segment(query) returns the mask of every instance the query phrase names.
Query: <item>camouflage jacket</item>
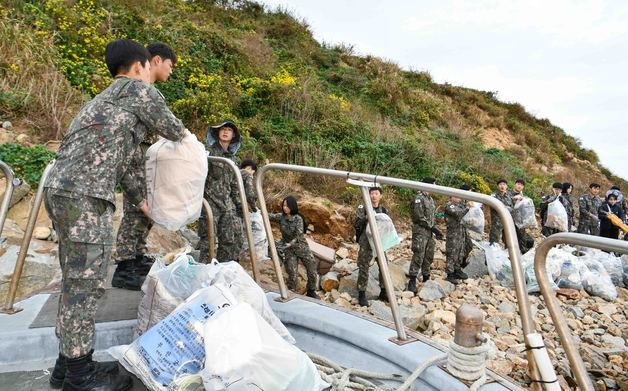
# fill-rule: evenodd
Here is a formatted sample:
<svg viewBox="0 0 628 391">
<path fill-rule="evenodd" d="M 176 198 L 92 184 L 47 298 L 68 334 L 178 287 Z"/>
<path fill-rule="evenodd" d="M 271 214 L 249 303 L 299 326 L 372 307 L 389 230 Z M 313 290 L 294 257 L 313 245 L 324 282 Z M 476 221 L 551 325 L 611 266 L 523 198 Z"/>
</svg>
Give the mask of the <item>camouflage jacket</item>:
<svg viewBox="0 0 628 391">
<path fill-rule="evenodd" d="M 209 161 L 208 164 L 208 174 L 204 190 L 204 196 L 208 201 L 219 209 L 224 210 L 233 210 L 241 206 L 239 195 L 237 178 L 231 167 L 226 163 Z M 217 141 L 206 148 L 209 156 L 214 156 L 226 158 L 233 161 L 238 166 L 239 160 L 232 150 L 225 151 Z"/>
<path fill-rule="evenodd" d="M 459 202 L 455 202 L 455 203 L 451 201 L 447 202 L 444 213 L 445 213 L 445 219 L 447 227 L 447 233 L 449 237 L 450 231 L 462 231 L 465 229 L 461 222 L 461 221 L 464 216 L 469 210 L 464 199 Z"/>
<path fill-rule="evenodd" d="M 356 241 L 359 241 L 362 234 L 366 232 L 366 227 L 368 224 L 368 218 L 366 214 L 366 210 L 362 204 L 357 207 L 356 213 L 356 217 L 354 222 L 354 226 L 356 235 Z M 386 208 L 380 204 L 379 206 L 373 209 L 375 213 L 382 213 L 389 214 Z"/>
<path fill-rule="evenodd" d="M 254 179 L 253 175 L 245 170 L 240 170 L 243 181 L 244 188 L 248 206 L 251 213 L 257 210 L 256 201 L 257 203 L 257 196 L 255 192 Z"/>
<path fill-rule="evenodd" d="M 115 204 L 115 187 L 120 184 L 129 200 L 136 205 L 142 201 L 144 184 L 136 180 L 134 175 L 130 174 L 129 167 L 134 155 L 139 153 L 140 144 L 149 133 L 156 132 L 170 140 L 177 141 L 183 138 L 188 131 L 180 120 L 176 118 L 168 108 L 162 94 L 152 86 L 142 81 L 122 77 L 116 79 L 103 91 L 86 104 L 74 118 L 59 148 L 54 167 L 45 183 L 45 187 L 63 190 L 76 194 L 106 200 Z"/>
<path fill-rule="evenodd" d="M 579 217 L 580 221 L 598 221 L 598 211 L 602 203 L 602 199 L 597 196 L 593 196 L 590 194 L 585 194 L 580 197 L 578 201 L 579 207 Z"/>
<path fill-rule="evenodd" d="M 297 243 L 307 243 L 304 234 L 304 221 L 300 215 L 288 216 L 282 213 L 271 213 L 268 220 L 280 223 L 280 231 L 282 235 L 282 240 L 286 243 L 290 245 Z"/>
<path fill-rule="evenodd" d="M 411 206 L 412 212 L 413 231 L 419 227 L 430 230 L 435 226 L 435 211 L 436 210 L 435 203 L 432 197 L 423 192 L 419 192 L 416 196 Z"/>
<path fill-rule="evenodd" d="M 512 197 L 514 193 L 509 191 L 503 193 L 497 192 L 490 195 L 502 202 L 510 213 L 513 213 L 514 209 L 514 205 L 513 202 Z M 494 219 L 496 218 L 499 219 L 499 215 L 495 209 L 491 208 L 491 218 Z"/>
<path fill-rule="evenodd" d="M 573 218 L 575 214 L 575 210 L 571 199 L 571 195 L 569 194 L 562 194 L 561 201 L 567 212 L 568 217 L 570 222 L 573 222 Z"/>
</svg>

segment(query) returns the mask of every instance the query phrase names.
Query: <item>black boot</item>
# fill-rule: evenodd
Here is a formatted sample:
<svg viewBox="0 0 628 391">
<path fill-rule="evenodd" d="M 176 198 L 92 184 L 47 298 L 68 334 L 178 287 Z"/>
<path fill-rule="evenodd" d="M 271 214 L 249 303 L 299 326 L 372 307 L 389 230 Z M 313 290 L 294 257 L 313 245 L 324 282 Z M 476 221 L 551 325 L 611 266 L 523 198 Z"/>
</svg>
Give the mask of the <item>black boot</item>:
<svg viewBox="0 0 628 391">
<path fill-rule="evenodd" d="M 417 292 L 416 280 L 416 277 L 410 277 L 407 288 L 407 291 L 411 291 L 415 296 Z"/>
<path fill-rule="evenodd" d="M 446 282 L 447 281 L 455 285 L 456 285 L 460 282 L 459 281 L 456 277 L 455 273 L 448 273 L 446 278 Z"/>
<path fill-rule="evenodd" d="M 422 281 L 425 282 L 429 280 L 430 279 L 430 275 L 428 274 L 423 274 L 422 277 Z"/>
<path fill-rule="evenodd" d="M 155 260 L 153 257 L 143 254 L 135 256 L 137 257 L 132 261 L 134 267 L 137 271 L 139 275 L 146 276 L 149 272 Z"/>
<path fill-rule="evenodd" d="M 58 389 L 62 387 L 65 378 L 66 372 L 66 358 L 60 352 L 57 359 L 49 381 L 51 388 Z M 97 370 L 102 372 L 114 374 L 119 372 L 118 364 L 115 362 L 97 362 L 92 360 L 93 348 L 88 355 L 89 360 L 95 365 Z"/>
<path fill-rule="evenodd" d="M 359 295 L 358 300 L 359 305 L 363 307 L 368 307 L 369 304 L 367 298 L 366 300 L 366 296 L 365 291 L 359 291 Z"/>
<path fill-rule="evenodd" d="M 378 298 L 381 301 L 385 302 L 389 302 L 386 289 L 385 288 L 381 288 L 380 291 Z"/>
<path fill-rule="evenodd" d="M 63 391 L 126 391 L 132 388 L 132 379 L 128 376 L 116 374 L 111 374 L 98 370 L 94 362 L 91 361 L 91 354 L 72 359 L 73 358 L 66 358 L 66 365 L 67 371 L 65 380 L 63 384 Z"/>
<path fill-rule="evenodd" d="M 465 273 L 460 269 L 459 269 L 454 272 L 454 277 L 459 278 L 457 279 L 465 280 L 469 278 L 467 274 Z"/>
<path fill-rule="evenodd" d="M 126 260 L 118 263 L 112 279 L 111 285 L 114 287 L 128 290 L 139 291 L 145 279 L 146 274 L 141 274 L 135 266 L 135 260 Z"/>
<path fill-rule="evenodd" d="M 315 290 L 311 289 L 313 290 L 307 290 L 306 295 L 307 296 L 316 299 L 320 299 L 318 295 L 316 294 Z"/>
</svg>

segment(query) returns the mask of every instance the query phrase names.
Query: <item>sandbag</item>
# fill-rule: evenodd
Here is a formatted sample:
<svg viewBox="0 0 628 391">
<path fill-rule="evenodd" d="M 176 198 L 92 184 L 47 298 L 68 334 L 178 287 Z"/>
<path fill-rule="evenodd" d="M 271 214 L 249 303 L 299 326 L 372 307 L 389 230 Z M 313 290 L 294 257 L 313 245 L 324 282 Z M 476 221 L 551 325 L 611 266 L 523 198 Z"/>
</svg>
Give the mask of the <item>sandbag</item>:
<svg viewBox="0 0 628 391">
<path fill-rule="evenodd" d="M 147 331 L 130 345 L 117 346 L 109 349 L 109 353 L 116 359 L 130 372 L 134 374 L 151 390 L 161 390 L 166 391 L 171 383 L 179 377 L 200 372 L 205 362 L 205 347 L 203 339 L 204 325 L 219 312 L 236 304 L 236 300 L 227 287 L 217 284 L 197 291 L 183 303 L 172 313 L 163 320 Z"/>
<path fill-rule="evenodd" d="M 175 231 L 199 218 L 202 206 L 204 185 L 208 170 L 207 155 L 203 144 L 198 141 L 195 135 L 189 133 L 181 141 L 175 142 L 162 138 L 150 147 L 146 154 L 146 172 L 147 200 L 151 219 L 156 223 L 170 230 Z"/>
<path fill-rule="evenodd" d="M 600 262 L 594 259 L 585 257 L 583 261 L 587 269 L 581 272 L 583 286 L 586 292 L 591 295 L 600 297 L 608 301 L 612 301 L 618 298 L 618 293 L 616 287 L 614 286 L 610 277 Z"/>
<path fill-rule="evenodd" d="M 564 205 L 560 201 L 558 197 L 555 201 L 551 202 L 548 206 L 545 227 L 556 229 L 561 232 L 567 231 L 568 219 L 567 213 Z"/>
<path fill-rule="evenodd" d="M 517 227 L 521 229 L 532 229 L 537 227 L 537 223 L 535 215 L 535 208 L 532 199 L 524 197 L 515 203 L 514 210 L 514 221 Z"/>
<path fill-rule="evenodd" d="M 463 217 L 461 221 L 461 224 L 468 229 L 476 232 L 481 234 L 484 232 L 485 220 L 484 214 L 482 208 L 482 204 L 480 203 L 474 202 L 473 205 Z"/>
<path fill-rule="evenodd" d="M 321 379 L 315 366 L 305 353 L 280 337 L 250 305 L 241 303 L 224 311 L 206 324 L 204 328 L 204 338 L 206 361 L 201 374 L 206 391 L 234 391 L 267 390 L 280 391 L 284 390 L 319 391 L 328 386 Z"/>
<path fill-rule="evenodd" d="M 375 216 L 376 224 L 378 228 L 380 238 L 383 251 L 385 251 L 400 243 L 400 240 L 393 223 L 391 217 L 384 213 L 376 213 Z M 375 251 L 375 247 L 374 247 L 371 229 L 369 224 L 367 224 L 366 231 L 367 237 L 372 250 Z"/>
</svg>

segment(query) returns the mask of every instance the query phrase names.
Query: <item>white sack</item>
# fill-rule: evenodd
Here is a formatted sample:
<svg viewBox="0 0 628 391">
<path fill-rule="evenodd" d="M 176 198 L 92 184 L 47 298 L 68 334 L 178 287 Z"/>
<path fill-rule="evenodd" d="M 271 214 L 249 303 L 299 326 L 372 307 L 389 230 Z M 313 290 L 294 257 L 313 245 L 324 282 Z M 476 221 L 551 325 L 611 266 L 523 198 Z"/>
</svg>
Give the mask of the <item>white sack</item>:
<svg viewBox="0 0 628 391">
<path fill-rule="evenodd" d="M 249 213 L 252 233 L 253 239 L 255 246 L 255 251 L 257 260 L 264 260 L 269 259 L 268 250 L 268 241 L 265 230 L 262 216 L 260 211 L 257 211 Z M 248 242 L 246 232 L 243 232 L 244 240 L 243 251 L 247 252 L 246 254 L 248 255 Z"/>
<path fill-rule="evenodd" d="M 400 240 L 393 223 L 391 218 L 387 214 L 383 213 L 376 213 L 375 216 L 376 225 L 377 225 L 382 246 L 384 251 L 385 251 L 400 243 Z M 367 224 L 366 231 L 367 237 L 372 250 L 375 251 L 370 225 L 370 224 Z"/>
<path fill-rule="evenodd" d="M 150 216 L 155 222 L 170 230 L 175 231 L 199 218 L 202 206 L 204 185 L 208 170 L 207 155 L 203 144 L 198 141 L 195 135 L 190 133 L 179 142 L 175 142 L 162 138 L 150 147 L 146 154 L 146 172 L 147 200 L 149 208 Z"/>
<path fill-rule="evenodd" d="M 567 213 L 565 208 L 558 198 L 554 201 L 548 204 L 547 215 L 545 225 L 546 227 L 556 229 L 561 232 L 567 232 L 568 218 Z"/>
<path fill-rule="evenodd" d="M 533 229 L 537 227 L 537 223 L 535 215 L 535 209 L 533 201 L 528 197 L 524 197 L 515 203 L 514 210 L 514 221 L 517 227 L 521 229 Z"/>
<path fill-rule="evenodd" d="M 480 203 L 474 202 L 473 205 L 463 217 L 460 223 L 466 228 L 481 234 L 484 232 L 485 222 L 485 217 L 482 208 L 483 205 Z"/>
</svg>

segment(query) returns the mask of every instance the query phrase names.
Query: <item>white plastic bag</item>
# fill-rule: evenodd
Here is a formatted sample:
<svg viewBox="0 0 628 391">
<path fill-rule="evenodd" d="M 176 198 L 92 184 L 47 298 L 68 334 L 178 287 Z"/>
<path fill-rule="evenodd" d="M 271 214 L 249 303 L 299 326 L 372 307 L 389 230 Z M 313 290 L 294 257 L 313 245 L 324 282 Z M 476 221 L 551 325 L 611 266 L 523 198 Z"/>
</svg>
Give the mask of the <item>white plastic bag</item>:
<svg viewBox="0 0 628 391">
<path fill-rule="evenodd" d="M 582 262 L 574 256 L 575 259 L 567 259 L 563 264 L 561 270 L 561 274 L 558 281 L 558 286 L 562 288 L 579 290 L 583 288 L 581 273 L 582 267 L 586 268 Z"/>
<path fill-rule="evenodd" d="M 564 261 L 564 256 L 565 252 L 557 248 L 552 248 L 547 256 L 546 265 L 546 274 L 553 290 L 557 289 L 558 287 L 555 281 L 560 275 L 562 265 Z M 522 256 L 522 263 L 524 274 L 526 278 L 527 292 L 532 293 L 540 292 L 540 288 L 534 268 L 535 249 L 532 249 Z"/>
<path fill-rule="evenodd" d="M 512 268 L 507 249 L 503 249 L 497 244 L 490 245 L 488 242 L 480 242 L 479 245 L 484 250 L 489 274 L 491 278 L 499 282 L 502 287 L 514 287 Z"/>
<path fill-rule="evenodd" d="M 268 250 L 268 241 L 261 213 L 260 211 L 259 211 L 249 213 L 253 240 L 255 247 L 256 258 L 259 260 L 264 260 L 269 259 Z M 244 241 L 243 250 L 248 252 L 248 241 L 246 237 L 246 233 L 244 233 Z"/>
<path fill-rule="evenodd" d="M 549 228 L 557 229 L 558 231 L 563 232 L 567 231 L 568 219 L 567 213 L 565 208 L 558 198 L 554 201 L 548 204 L 545 226 Z"/>
<path fill-rule="evenodd" d="M 587 270 L 581 273 L 583 286 L 586 292 L 594 296 L 598 296 L 608 301 L 612 301 L 618 298 L 618 293 L 616 287 L 614 286 L 610 277 L 600 262 L 594 259 L 585 257 L 584 260 Z"/>
<path fill-rule="evenodd" d="M 474 202 L 472 207 L 468 209 L 470 210 L 462 217 L 461 224 L 468 229 L 476 232 L 482 234 L 484 231 L 485 221 L 485 217 L 482 208 L 482 204 Z"/>
<path fill-rule="evenodd" d="M 532 199 L 524 197 L 515 203 L 514 210 L 514 221 L 517 227 L 521 229 L 532 229 L 537 227 L 537 223 L 535 215 L 535 208 Z"/>
<path fill-rule="evenodd" d="M 195 135 L 190 133 L 179 142 L 175 142 L 162 138 L 150 147 L 146 154 L 146 173 L 147 199 L 150 216 L 154 221 L 167 229 L 175 231 L 186 225 L 197 220 L 201 213 L 204 185 L 208 170 L 207 155 L 203 144 L 198 141 Z"/>
<path fill-rule="evenodd" d="M 258 390 L 289 391 L 293 390 L 306 391 L 319 391 L 328 385 L 322 381 L 315 366 L 305 353 L 283 339 L 247 303 L 241 303 L 221 313 L 205 325 L 204 338 L 206 357 L 205 366 L 201 372 L 205 389 L 209 391 L 249 391 Z"/>
<path fill-rule="evenodd" d="M 272 326 L 278 334 L 288 342 L 292 344 L 296 342 L 288 330 L 274 313 L 263 290 L 262 290 L 242 267 L 239 263 L 233 262 L 220 263 L 214 260 L 208 267 L 207 276 L 208 280 L 211 285 L 218 284 L 223 285 L 228 287 L 230 291 L 239 302 L 248 304 L 257 311 L 268 324 Z"/>
<path fill-rule="evenodd" d="M 378 229 L 382 247 L 384 251 L 385 251 L 400 243 L 400 240 L 393 223 L 391 218 L 387 214 L 383 213 L 376 213 L 375 218 Z M 371 230 L 369 224 L 367 224 L 366 231 L 367 237 L 372 250 L 375 251 L 372 236 Z"/>
<path fill-rule="evenodd" d="M 198 373 L 206 363 L 203 336 L 204 325 L 219 312 L 236 304 L 236 300 L 225 286 L 219 284 L 199 290 L 181 305 L 170 315 L 147 331 L 130 345 L 125 345 L 111 348 L 108 352 L 130 372 L 134 374 L 151 390 L 167 390 L 168 386 L 178 377 Z"/>
<path fill-rule="evenodd" d="M 620 287 L 624 287 L 623 278 L 623 267 L 621 258 L 617 257 L 610 253 L 605 252 L 601 250 L 590 248 L 585 253 L 585 257 L 588 259 L 593 259 L 599 262 L 604 268 L 609 275 L 614 285 Z"/>
</svg>

